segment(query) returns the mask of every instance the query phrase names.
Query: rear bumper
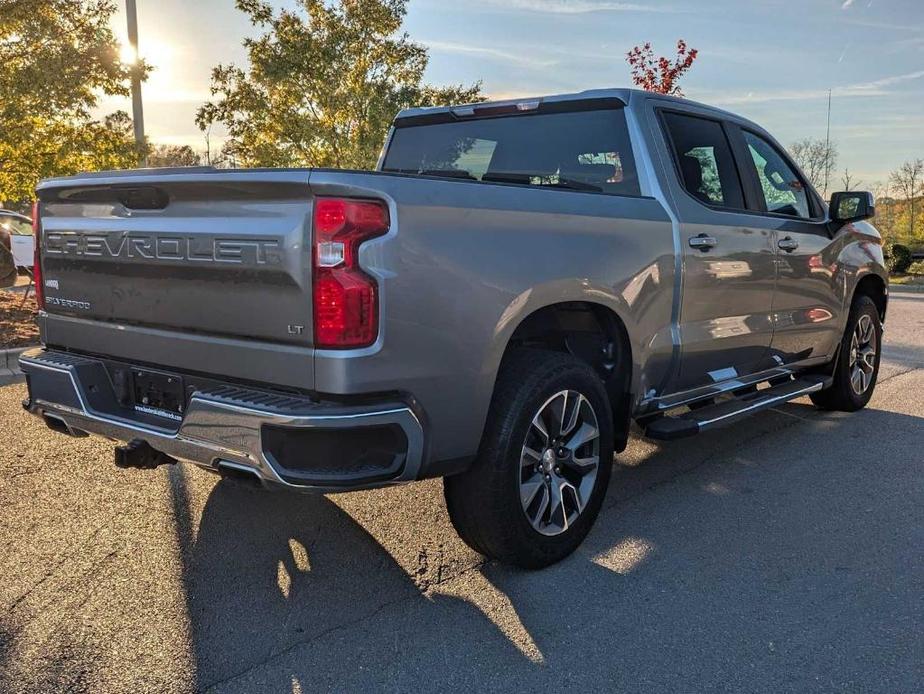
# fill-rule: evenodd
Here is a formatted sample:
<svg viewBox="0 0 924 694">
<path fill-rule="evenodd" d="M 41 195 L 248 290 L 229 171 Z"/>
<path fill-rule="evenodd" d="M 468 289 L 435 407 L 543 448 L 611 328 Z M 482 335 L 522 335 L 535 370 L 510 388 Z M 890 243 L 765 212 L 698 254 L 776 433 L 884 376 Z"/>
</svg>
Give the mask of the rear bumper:
<svg viewBox="0 0 924 694">
<path fill-rule="evenodd" d="M 409 482 L 418 479 L 423 458 L 424 433 L 419 419 L 407 404 L 400 402 L 348 405 L 224 384 L 193 384 L 181 422 L 137 413 L 119 404 L 115 395 L 111 371 L 102 360 L 36 348 L 21 355 L 19 364 L 27 379 L 29 395 L 23 407 L 44 419 L 54 429 L 75 435 L 90 433 L 125 442 L 138 438 L 167 455 L 217 471 L 226 470 L 254 475 L 266 486 L 320 492 L 343 491 Z"/>
</svg>

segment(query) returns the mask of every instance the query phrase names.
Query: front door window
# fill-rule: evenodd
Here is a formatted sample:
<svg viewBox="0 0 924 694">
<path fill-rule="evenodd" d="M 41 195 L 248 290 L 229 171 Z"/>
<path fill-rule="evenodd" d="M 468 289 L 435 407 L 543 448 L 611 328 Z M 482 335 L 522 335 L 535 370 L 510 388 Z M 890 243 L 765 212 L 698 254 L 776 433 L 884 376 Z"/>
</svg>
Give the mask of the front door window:
<svg viewBox="0 0 924 694">
<path fill-rule="evenodd" d="M 751 132 L 745 131 L 744 137 L 756 171 L 764 201 L 768 212 L 807 219 L 811 217 L 808 195 L 804 184 L 795 171 L 773 145 Z"/>
</svg>

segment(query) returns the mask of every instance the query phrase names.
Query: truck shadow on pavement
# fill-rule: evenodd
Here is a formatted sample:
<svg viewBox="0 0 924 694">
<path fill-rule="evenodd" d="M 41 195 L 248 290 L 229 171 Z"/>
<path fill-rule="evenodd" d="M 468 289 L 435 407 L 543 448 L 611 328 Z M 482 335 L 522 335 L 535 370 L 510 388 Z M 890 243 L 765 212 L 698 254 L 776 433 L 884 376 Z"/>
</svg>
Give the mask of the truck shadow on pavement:
<svg viewBox="0 0 924 694">
<path fill-rule="evenodd" d="M 212 489 L 196 529 L 190 515 L 184 471 L 171 471 L 171 487 L 185 566 L 184 579 L 199 689 L 228 691 L 384 688 L 398 690 L 546 688 L 564 686 L 630 688 L 789 687 L 798 679 L 877 684 L 876 659 L 869 654 L 869 637 L 907 619 L 919 562 L 905 552 L 920 524 L 920 499 L 901 494 L 918 475 L 899 442 L 864 460 L 846 453 L 869 444 L 876 432 L 904 432 L 919 443 L 924 433 L 924 419 L 871 409 L 849 416 L 819 413 L 808 405 L 791 404 L 737 428 L 663 446 L 633 442 L 635 467 L 618 466 L 599 523 L 575 556 L 542 572 L 528 573 L 478 561 L 458 571 L 449 583 L 462 585 L 455 593 L 437 586 L 424 590 L 377 539 L 333 502 L 321 497 L 272 494 L 221 481 Z M 913 636 L 892 632 L 888 650 L 894 664 L 914 657 Z M 404 498 L 389 495 L 380 510 L 415 523 L 415 509 L 384 509 Z"/>
<path fill-rule="evenodd" d="M 194 534 L 188 517 L 177 524 L 184 555 L 184 579 L 199 689 L 252 691 L 265 685 L 269 671 L 282 678 L 269 686 L 269 690 L 291 689 L 299 681 L 304 691 L 333 688 L 348 689 L 367 680 L 378 681 L 391 669 L 390 681 L 399 689 L 415 689 L 414 679 L 405 679 L 403 660 L 419 647 L 394 633 L 378 633 L 378 624 L 370 617 L 381 617 L 451 653 L 460 634 L 446 631 L 440 621 L 469 624 L 469 636 L 476 635 L 506 660 L 523 658 L 491 621 L 467 601 L 453 597 L 423 594 L 409 575 L 375 539 L 338 506 L 324 497 L 267 492 L 224 480 L 214 486 Z M 170 476 L 178 520 L 186 515 L 184 471 L 177 469 Z"/>
</svg>

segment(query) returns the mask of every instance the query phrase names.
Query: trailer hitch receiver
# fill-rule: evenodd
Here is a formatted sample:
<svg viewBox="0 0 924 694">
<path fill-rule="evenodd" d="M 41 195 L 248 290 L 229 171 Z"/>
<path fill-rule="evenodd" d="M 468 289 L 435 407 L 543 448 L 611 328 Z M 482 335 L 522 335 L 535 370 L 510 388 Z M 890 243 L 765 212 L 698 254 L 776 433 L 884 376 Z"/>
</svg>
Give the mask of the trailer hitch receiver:
<svg viewBox="0 0 924 694">
<path fill-rule="evenodd" d="M 154 469 L 162 465 L 178 463 L 176 459 L 151 447 L 147 442 L 141 439 L 134 439 L 128 443 L 116 447 L 114 451 L 114 459 L 116 467 L 123 468 Z"/>
</svg>

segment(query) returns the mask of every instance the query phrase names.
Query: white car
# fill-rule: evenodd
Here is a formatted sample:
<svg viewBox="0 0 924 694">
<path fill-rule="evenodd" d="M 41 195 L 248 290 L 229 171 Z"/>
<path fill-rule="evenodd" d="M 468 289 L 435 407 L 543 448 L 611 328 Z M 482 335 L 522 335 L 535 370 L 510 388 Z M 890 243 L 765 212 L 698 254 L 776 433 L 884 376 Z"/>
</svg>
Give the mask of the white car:
<svg viewBox="0 0 924 694">
<path fill-rule="evenodd" d="M 34 262 L 34 239 L 32 227 L 32 221 L 29 217 L 10 211 L 0 209 L 0 287 L 13 286 L 20 271 L 30 273 Z"/>
</svg>

